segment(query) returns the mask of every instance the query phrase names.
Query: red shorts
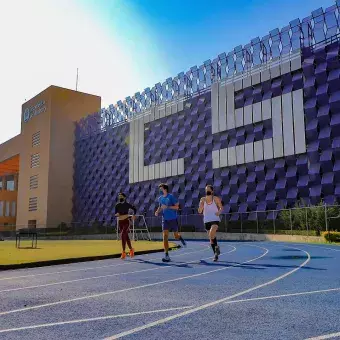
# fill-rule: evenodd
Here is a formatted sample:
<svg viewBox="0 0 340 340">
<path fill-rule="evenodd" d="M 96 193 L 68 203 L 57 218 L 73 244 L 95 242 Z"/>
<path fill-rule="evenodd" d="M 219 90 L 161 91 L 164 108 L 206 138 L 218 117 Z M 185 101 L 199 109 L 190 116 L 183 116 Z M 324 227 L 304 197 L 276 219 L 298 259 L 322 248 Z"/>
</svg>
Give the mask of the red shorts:
<svg viewBox="0 0 340 340">
<path fill-rule="evenodd" d="M 120 220 L 118 221 L 119 229 L 119 230 L 121 233 L 125 231 L 129 232 L 130 226 L 130 220 L 128 219 L 124 219 L 126 220 Z"/>
</svg>

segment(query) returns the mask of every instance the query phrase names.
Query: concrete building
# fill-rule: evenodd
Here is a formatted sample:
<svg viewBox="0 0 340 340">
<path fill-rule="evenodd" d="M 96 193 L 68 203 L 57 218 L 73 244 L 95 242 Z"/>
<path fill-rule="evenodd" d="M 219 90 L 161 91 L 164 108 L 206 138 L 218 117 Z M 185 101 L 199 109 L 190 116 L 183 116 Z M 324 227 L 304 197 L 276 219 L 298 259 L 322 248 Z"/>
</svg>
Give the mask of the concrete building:
<svg viewBox="0 0 340 340">
<path fill-rule="evenodd" d="M 2 180 L 0 186 L 0 226 L 13 225 L 20 227 L 29 225 L 34 226 L 55 226 L 62 221 L 71 221 L 72 217 L 74 136 L 75 122 L 92 112 L 99 110 L 101 106 L 101 101 L 100 97 L 61 88 L 55 86 L 51 86 L 22 105 L 21 134 L 0 145 L 0 176 Z"/>
</svg>

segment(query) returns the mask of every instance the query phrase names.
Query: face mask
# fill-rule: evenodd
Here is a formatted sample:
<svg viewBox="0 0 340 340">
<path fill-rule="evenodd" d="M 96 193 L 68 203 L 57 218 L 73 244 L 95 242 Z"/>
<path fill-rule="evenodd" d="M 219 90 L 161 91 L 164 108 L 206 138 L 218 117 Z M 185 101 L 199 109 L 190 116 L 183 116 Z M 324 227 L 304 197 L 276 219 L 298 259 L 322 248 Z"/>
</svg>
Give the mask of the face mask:
<svg viewBox="0 0 340 340">
<path fill-rule="evenodd" d="M 206 194 L 207 196 L 211 196 L 212 194 L 212 192 L 211 191 L 207 191 Z"/>
<path fill-rule="evenodd" d="M 163 195 L 163 190 L 159 190 L 159 194 L 162 195 Z"/>
<path fill-rule="evenodd" d="M 121 203 L 125 201 L 125 199 L 123 198 L 119 198 L 119 202 L 121 202 Z"/>
</svg>

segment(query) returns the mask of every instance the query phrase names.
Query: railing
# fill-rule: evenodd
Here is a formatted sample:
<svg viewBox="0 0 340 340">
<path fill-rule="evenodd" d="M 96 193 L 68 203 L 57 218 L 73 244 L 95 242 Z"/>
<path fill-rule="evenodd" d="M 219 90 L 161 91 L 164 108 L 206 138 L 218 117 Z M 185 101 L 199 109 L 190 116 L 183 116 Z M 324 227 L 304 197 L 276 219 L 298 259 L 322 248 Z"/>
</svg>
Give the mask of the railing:
<svg viewBox="0 0 340 340">
<path fill-rule="evenodd" d="M 149 109 L 153 106 L 161 105 L 176 100 L 182 100 L 203 93 L 209 89 L 212 83 L 239 76 L 243 74 L 284 56 L 292 54 L 304 47 L 318 46 L 330 43 L 338 38 L 340 24 L 340 0 L 336 0 L 335 4 L 325 10 L 320 8 L 312 12 L 312 15 L 302 20 L 296 19 L 290 22 L 288 26 L 281 29 L 275 29 L 261 39 L 257 37 L 245 46 L 239 46 L 229 53 L 222 53 L 212 61 L 207 59 L 201 66 L 193 66 L 186 72 L 182 72 L 173 78 L 169 78 L 161 83 L 157 83 L 154 87 L 145 89 L 142 93 L 138 92 L 131 97 L 112 105 L 79 121 L 76 125 L 76 140 L 80 139 L 125 122 Z"/>
<path fill-rule="evenodd" d="M 300 207 L 291 209 L 271 210 L 248 212 L 227 213 L 220 216 L 219 232 L 238 233 L 277 234 L 312 236 L 320 236 L 323 232 L 340 230 L 340 205 L 320 205 L 318 206 Z M 97 235 L 111 235 L 115 240 L 117 237 L 117 225 L 116 221 L 109 222 L 105 221 L 94 221 L 90 222 L 78 222 L 62 223 L 58 225 L 37 225 L 38 234 L 40 238 L 64 238 L 85 236 L 90 237 Z M 181 232 L 188 231 L 192 232 L 199 231 L 204 231 L 203 216 L 198 214 L 186 214 L 178 216 L 180 228 Z M 161 232 L 161 217 L 146 216 L 145 220 L 150 232 Z M 16 229 L 27 228 L 27 225 L 18 225 L 11 227 L 6 227 L 0 226 L 0 237 L 9 238 L 15 238 Z M 143 219 L 137 219 L 135 223 L 136 229 L 140 229 L 143 223 Z"/>
</svg>

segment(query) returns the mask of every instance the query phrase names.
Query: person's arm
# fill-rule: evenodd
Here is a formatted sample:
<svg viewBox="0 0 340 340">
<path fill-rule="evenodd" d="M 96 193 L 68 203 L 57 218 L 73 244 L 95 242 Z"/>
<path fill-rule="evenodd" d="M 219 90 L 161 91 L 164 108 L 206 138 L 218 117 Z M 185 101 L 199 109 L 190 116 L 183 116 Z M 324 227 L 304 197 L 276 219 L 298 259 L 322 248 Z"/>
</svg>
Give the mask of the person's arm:
<svg viewBox="0 0 340 340">
<path fill-rule="evenodd" d="M 136 219 L 136 215 L 135 217 L 137 211 L 136 207 L 133 205 L 129 203 L 127 203 L 129 208 L 129 209 L 133 210 L 133 214 L 132 219 L 134 220 Z"/>
<path fill-rule="evenodd" d="M 135 215 L 137 211 L 136 207 L 133 205 L 129 203 L 128 202 L 129 206 L 129 209 L 133 210 L 134 214 Z"/>
<path fill-rule="evenodd" d="M 203 196 L 200 200 L 198 211 L 199 214 L 202 214 L 204 210 L 204 205 L 205 199 Z"/>
<path fill-rule="evenodd" d="M 159 198 L 158 203 L 159 205 L 156 211 L 155 212 L 155 216 L 158 216 L 162 209 L 160 204 L 160 200 Z"/>
<path fill-rule="evenodd" d="M 223 209 L 223 206 L 220 198 L 218 197 L 214 197 L 215 202 L 218 208 L 218 212 L 215 214 L 218 216 L 222 213 Z"/>
</svg>

